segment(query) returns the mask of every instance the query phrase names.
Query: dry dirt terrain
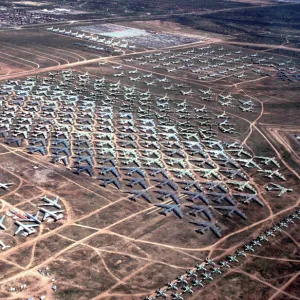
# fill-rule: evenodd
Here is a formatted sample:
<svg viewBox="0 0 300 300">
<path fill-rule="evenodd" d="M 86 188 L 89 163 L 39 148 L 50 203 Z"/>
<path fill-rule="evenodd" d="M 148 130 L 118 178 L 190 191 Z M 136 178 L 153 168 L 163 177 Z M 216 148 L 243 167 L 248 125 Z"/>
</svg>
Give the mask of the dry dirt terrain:
<svg viewBox="0 0 300 300">
<path fill-rule="evenodd" d="M 6 216 L 0 228 L 0 240 L 3 245 L 0 251 L 0 299 L 12 300 L 33 298 L 85 300 L 154 299 L 299 299 L 300 269 L 299 249 L 300 197 L 299 148 L 290 135 L 300 132 L 299 106 L 300 74 L 300 59 L 270 52 L 285 46 L 267 45 L 239 44 L 220 35 L 201 32 L 170 22 L 151 21 L 143 23 L 135 22 L 117 22 L 122 26 L 144 29 L 151 32 L 147 41 L 137 38 L 135 47 L 130 39 L 125 47 L 126 38 L 105 39 L 108 44 L 101 42 L 103 36 L 76 32 L 73 25 L 44 26 L 0 32 L 0 184 L 9 184 L 0 188 L 0 218 Z M 164 37 L 170 35 L 197 38 L 191 43 L 178 44 L 179 38 L 174 37 L 174 45 L 160 48 Z M 30 225 L 29 234 L 15 233 L 20 224 Z M 245 1 L 263 5 L 269 1 Z M 58 203 L 46 202 L 59 197 Z M 110 51 L 101 50 L 96 47 L 108 47 Z"/>
</svg>

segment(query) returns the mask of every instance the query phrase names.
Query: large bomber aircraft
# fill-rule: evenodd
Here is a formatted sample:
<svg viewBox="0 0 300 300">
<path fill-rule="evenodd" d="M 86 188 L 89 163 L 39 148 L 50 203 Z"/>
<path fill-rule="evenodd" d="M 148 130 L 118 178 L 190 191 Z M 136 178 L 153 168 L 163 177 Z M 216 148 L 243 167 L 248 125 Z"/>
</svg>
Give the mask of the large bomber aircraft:
<svg viewBox="0 0 300 300">
<path fill-rule="evenodd" d="M 218 237 L 221 238 L 221 233 L 220 228 L 216 225 L 217 224 L 212 222 L 206 221 L 190 221 L 191 224 L 194 224 L 201 227 L 203 227 L 195 231 L 202 234 L 204 234 L 205 231 L 210 230 Z"/>
</svg>

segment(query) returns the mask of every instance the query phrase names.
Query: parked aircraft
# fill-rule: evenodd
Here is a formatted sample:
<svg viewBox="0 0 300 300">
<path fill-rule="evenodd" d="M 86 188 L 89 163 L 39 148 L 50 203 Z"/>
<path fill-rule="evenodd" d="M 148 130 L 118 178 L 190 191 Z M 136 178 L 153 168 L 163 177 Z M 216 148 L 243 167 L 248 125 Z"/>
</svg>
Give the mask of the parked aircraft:
<svg viewBox="0 0 300 300">
<path fill-rule="evenodd" d="M 42 219 L 42 222 L 46 220 L 46 219 L 50 217 L 54 219 L 55 221 L 59 220 L 63 218 L 63 214 L 60 214 L 64 212 L 64 210 L 58 210 L 50 211 L 42 207 L 39 208 L 39 209 L 44 215 Z"/>
<path fill-rule="evenodd" d="M 16 221 L 15 223 L 18 227 L 14 234 L 15 235 L 17 235 L 19 232 L 24 231 L 25 235 L 29 235 L 34 233 L 37 231 L 33 228 L 36 227 L 41 226 L 38 224 L 25 224 L 19 221 Z"/>
<path fill-rule="evenodd" d="M 221 238 L 221 233 L 220 228 L 215 224 L 217 223 L 206 221 L 202 221 L 198 222 L 190 221 L 191 224 L 194 224 L 201 227 L 203 227 L 195 231 L 204 235 L 205 231 L 210 230 L 218 237 Z"/>
<path fill-rule="evenodd" d="M 6 230 L 6 227 L 3 223 L 6 216 L 4 214 L 0 219 L 0 229 L 5 230 Z"/>
<path fill-rule="evenodd" d="M 225 216 L 232 217 L 233 212 L 234 213 L 237 214 L 237 215 L 246 220 L 247 220 L 247 218 L 245 214 L 240 210 L 236 207 L 238 206 L 232 205 L 234 206 L 213 206 L 213 208 L 220 210 L 225 210 L 229 212 L 225 214 L 227 215 Z"/>
<path fill-rule="evenodd" d="M 43 204 L 43 206 L 51 206 L 55 207 L 59 209 L 61 209 L 61 205 L 59 203 L 58 205 L 59 197 L 57 197 L 53 200 L 50 199 L 45 195 L 41 200 L 47 203 Z"/>
<path fill-rule="evenodd" d="M 178 216 L 180 218 L 184 217 L 183 216 L 180 206 L 180 204 L 169 205 L 167 204 L 155 204 L 155 206 L 165 209 L 160 213 L 166 215 L 171 212 L 172 212 Z"/>
<path fill-rule="evenodd" d="M 5 189 L 3 190 L 7 190 L 9 187 L 10 186 L 14 185 L 12 184 L 14 183 L 0 183 L 0 188 Z"/>
<path fill-rule="evenodd" d="M 11 247 L 12 246 L 7 245 L 6 246 L 2 240 L 0 240 L 1 251 L 2 250 L 3 251 Z"/>
</svg>

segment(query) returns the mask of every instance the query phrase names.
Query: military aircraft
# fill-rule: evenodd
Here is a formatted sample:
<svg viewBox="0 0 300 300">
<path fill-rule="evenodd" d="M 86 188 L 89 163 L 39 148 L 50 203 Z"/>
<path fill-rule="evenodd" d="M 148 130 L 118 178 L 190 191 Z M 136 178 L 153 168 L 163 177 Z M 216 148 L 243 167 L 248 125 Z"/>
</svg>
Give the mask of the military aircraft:
<svg viewBox="0 0 300 300">
<path fill-rule="evenodd" d="M 157 289 L 156 292 L 156 297 L 161 297 L 166 298 L 167 296 L 166 291 L 161 289 Z"/>
<path fill-rule="evenodd" d="M 167 283 L 167 287 L 169 287 L 166 289 L 171 290 L 177 290 L 178 288 L 177 289 L 177 284 L 172 282 L 168 282 L 170 283 Z"/>
<path fill-rule="evenodd" d="M 249 204 L 252 201 L 256 202 L 258 204 L 263 207 L 264 205 L 265 204 L 261 201 L 259 199 L 256 194 L 246 194 L 248 193 L 237 194 L 233 193 L 232 195 L 235 197 L 239 197 L 244 198 L 240 201 L 245 204 Z"/>
<path fill-rule="evenodd" d="M 275 170 L 267 170 L 263 169 L 265 170 L 258 170 L 258 172 L 262 172 L 266 174 L 267 174 L 266 177 L 273 178 L 273 176 L 275 176 L 279 178 L 284 181 L 286 180 L 286 179 L 283 174 L 280 173 L 279 169 Z"/>
<path fill-rule="evenodd" d="M 39 224 L 25 224 L 19 221 L 16 221 L 15 223 L 18 227 L 14 234 L 15 235 L 17 235 L 19 232 L 24 231 L 25 235 L 29 235 L 34 233 L 37 231 L 32 227 L 37 227 L 41 225 Z"/>
<path fill-rule="evenodd" d="M 208 206 L 200 205 L 201 206 L 193 205 L 186 205 L 184 206 L 191 208 L 192 210 L 188 213 L 196 217 L 199 215 L 197 214 L 203 213 L 210 221 L 214 219 L 214 218 Z"/>
<path fill-rule="evenodd" d="M 58 208 L 56 209 L 61 209 L 61 205 L 59 203 L 58 205 L 59 198 L 58 196 L 53 200 L 50 199 L 45 195 L 41 200 L 45 202 L 47 202 L 42 205 L 45 206 L 52 206 Z"/>
<path fill-rule="evenodd" d="M 208 280 L 212 281 L 213 279 L 213 278 L 210 273 L 205 272 L 205 273 L 202 274 L 203 278 L 203 280 Z"/>
<path fill-rule="evenodd" d="M 183 216 L 180 206 L 180 204 L 169 205 L 167 204 L 155 204 L 155 206 L 162 208 L 163 208 L 163 211 L 159 213 L 166 215 L 171 212 L 172 212 L 178 216 L 181 219 Z"/>
<path fill-rule="evenodd" d="M 119 190 L 121 188 L 121 184 L 120 181 L 116 178 L 99 177 L 96 178 L 102 181 L 104 181 L 99 185 L 106 187 L 110 184 L 114 184 Z"/>
<path fill-rule="evenodd" d="M 278 195 L 277 196 L 277 197 L 281 197 L 284 193 L 288 192 L 292 192 L 293 190 L 294 189 L 286 188 L 285 187 L 278 184 L 272 183 L 271 183 L 265 187 L 267 191 L 273 191 L 271 190 L 280 191 Z"/>
<path fill-rule="evenodd" d="M 183 293 L 186 293 L 193 294 L 193 292 L 192 287 L 186 285 L 182 287 Z"/>
<path fill-rule="evenodd" d="M 188 96 L 193 94 L 193 92 L 191 88 L 189 91 L 180 90 L 182 91 L 180 91 L 182 95 L 187 95 Z"/>
<path fill-rule="evenodd" d="M 42 222 L 46 220 L 46 218 L 50 217 L 54 219 L 55 221 L 59 220 L 63 218 L 63 214 L 60 214 L 64 212 L 64 210 L 58 210 L 50 211 L 42 207 L 41 208 L 40 206 L 39 211 L 41 211 L 44 215 L 42 219 Z"/>
<path fill-rule="evenodd" d="M 9 187 L 10 186 L 14 185 L 12 184 L 14 183 L 0 183 L 0 188 L 5 189 L 3 190 L 7 190 Z"/>
<path fill-rule="evenodd" d="M 41 222 L 38 217 L 39 215 L 39 211 L 34 215 L 33 215 L 29 213 L 26 212 L 25 214 L 27 218 L 28 219 L 23 219 L 20 221 L 25 222 L 34 222 L 38 224 L 42 223 Z"/>
<path fill-rule="evenodd" d="M 188 201 L 195 202 L 193 201 L 197 199 L 202 201 L 206 204 L 209 205 L 210 203 L 210 199 L 208 198 L 207 197 L 205 193 L 203 193 L 201 188 L 200 186 L 200 191 L 198 188 L 198 191 L 194 192 L 188 191 L 186 192 L 182 192 L 185 194 L 190 196 L 189 197 Z M 196 183 L 198 183 L 197 181 Z"/>
<path fill-rule="evenodd" d="M 163 196 L 159 196 L 158 199 L 164 200 L 168 198 L 171 198 L 176 204 L 180 204 L 180 200 L 177 193 L 172 191 L 158 190 L 155 191 L 155 192 L 160 194 Z"/>
<path fill-rule="evenodd" d="M 145 191 L 139 190 L 132 190 L 128 191 L 124 191 L 124 192 L 129 193 L 135 195 L 129 198 L 134 201 L 136 201 L 137 198 L 141 197 L 147 201 L 147 202 L 151 203 L 152 198 L 150 197 L 152 196 Z"/>
<path fill-rule="evenodd" d="M 160 183 L 156 186 L 161 188 L 162 188 L 162 187 L 167 185 L 168 186 L 174 190 L 175 192 L 178 188 L 174 181 L 170 180 L 160 179 L 151 179 L 151 181 L 155 181 Z"/>
<path fill-rule="evenodd" d="M 213 206 L 213 208 L 220 210 L 225 210 L 229 212 L 225 214 L 225 215 L 229 217 L 232 217 L 233 212 L 234 213 L 236 214 L 245 220 L 247 220 L 247 218 L 245 214 L 234 205 L 231 206 Z"/>
<path fill-rule="evenodd" d="M 172 295 L 171 295 L 173 300 L 184 300 L 184 299 L 181 295 L 181 294 L 176 293 L 172 293 Z"/>
<path fill-rule="evenodd" d="M 100 171 L 100 173 L 98 174 L 105 175 L 108 173 L 112 173 L 115 177 L 119 178 L 120 176 L 119 172 L 118 171 L 117 167 L 113 166 L 102 166 L 104 167 L 99 167 Z"/>
<path fill-rule="evenodd" d="M 11 247 L 12 246 L 5 245 L 1 239 L 0 242 L 1 250 L 3 251 Z"/>
<path fill-rule="evenodd" d="M 79 174 L 83 172 L 87 172 L 91 178 L 92 177 L 94 176 L 94 172 L 91 166 L 87 166 L 83 165 L 80 166 L 76 165 L 73 167 L 77 169 L 74 172 L 74 173 L 79 175 Z"/>
<path fill-rule="evenodd" d="M 193 279 L 192 281 L 192 285 L 196 287 L 203 287 L 204 285 L 202 280 Z"/>
<path fill-rule="evenodd" d="M 191 224 L 194 224 L 198 226 L 202 227 L 204 228 L 197 229 L 196 232 L 203 234 L 206 232 L 204 231 L 211 230 L 217 237 L 221 238 L 221 233 L 220 228 L 215 224 L 217 223 L 206 221 L 202 221 L 198 222 L 190 221 Z"/>
<path fill-rule="evenodd" d="M 6 230 L 6 227 L 3 223 L 6 216 L 4 214 L 0 219 L 0 229 L 5 230 Z"/>
<path fill-rule="evenodd" d="M 132 187 L 136 185 L 140 185 L 142 188 L 147 189 L 148 186 L 146 182 L 143 178 L 125 178 L 124 180 L 130 181 L 127 185 L 127 186 Z"/>
</svg>

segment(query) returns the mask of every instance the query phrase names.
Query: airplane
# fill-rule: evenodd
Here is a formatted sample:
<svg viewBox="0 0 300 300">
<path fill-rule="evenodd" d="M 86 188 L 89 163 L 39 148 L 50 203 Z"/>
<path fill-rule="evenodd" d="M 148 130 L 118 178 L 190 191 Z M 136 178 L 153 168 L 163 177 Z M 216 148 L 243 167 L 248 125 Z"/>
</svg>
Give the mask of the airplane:
<svg viewBox="0 0 300 300">
<path fill-rule="evenodd" d="M 33 215 L 29 213 L 25 212 L 25 216 L 26 215 L 28 219 L 23 219 L 20 221 L 25 222 L 23 221 L 30 222 L 34 222 L 38 224 L 42 223 L 41 222 L 38 217 L 39 215 L 39 211 L 34 215 Z"/>
<path fill-rule="evenodd" d="M 146 182 L 143 178 L 125 178 L 124 180 L 130 181 L 127 185 L 130 187 L 132 187 L 138 184 L 139 185 L 143 188 L 146 189 L 148 188 L 148 186 Z"/>
<path fill-rule="evenodd" d="M 94 172 L 91 166 L 86 166 L 84 165 L 80 166 L 77 165 L 73 167 L 77 169 L 74 172 L 74 173 L 79 175 L 79 174 L 83 172 L 87 172 L 91 178 L 92 177 L 94 176 Z"/>
<path fill-rule="evenodd" d="M 194 293 L 192 289 L 192 287 L 186 285 L 182 287 L 183 293 L 187 293 L 192 294 Z"/>
<path fill-rule="evenodd" d="M 129 171 L 125 174 L 128 175 L 134 175 L 132 174 L 136 173 L 141 176 L 144 177 L 145 177 L 145 173 L 142 169 L 138 167 L 134 168 L 130 167 L 122 167 L 121 170 L 125 170 Z"/>
<path fill-rule="evenodd" d="M 100 173 L 98 173 L 102 175 L 106 175 L 106 174 L 111 172 L 115 177 L 119 178 L 120 176 L 119 172 L 118 171 L 117 167 L 113 166 L 111 167 L 103 166 L 105 167 L 99 167 L 99 169 L 101 169 Z"/>
<path fill-rule="evenodd" d="M 161 289 L 157 289 L 156 292 L 156 297 L 160 297 L 167 298 L 167 296 L 166 291 Z"/>
<path fill-rule="evenodd" d="M 210 229 L 217 237 L 221 238 L 221 233 L 220 228 L 215 224 L 217 223 L 206 221 L 202 221 L 198 222 L 190 221 L 191 224 L 194 224 L 198 226 L 202 227 L 204 228 L 197 229 L 196 232 L 199 233 L 204 234 L 205 232 L 206 231 Z"/>
<path fill-rule="evenodd" d="M 187 200 L 193 202 L 194 202 L 194 200 L 198 199 L 202 201 L 206 204 L 208 205 L 210 204 L 210 200 L 207 198 L 205 193 L 199 192 L 192 192 L 188 191 L 186 192 L 182 192 L 185 194 L 190 196 L 191 197 Z"/>
<path fill-rule="evenodd" d="M 235 193 L 231 194 L 235 197 L 241 197 L 245 199 L 240 201 L 245 204 L 249 204 L 251 200 L 255 202 L 261 206 L 263 207 L 264 205 L 265 204 L 261 201 L 259 199 L 256 194 L 245 194 L 247 193 L 239 194 L 233 194 Z"/>
<path fill-rule="evenodd" d="M 58 204 L 59 198 L 60 197 L 57 197 L 53 200 L 50 199 L 45 195 L 41 200 L 45 202 L 47 202 L 42 205 L 45 206 L 52 206 L 58 208 L 56 209 L 61 209 L 61 205 Z"/>
<path fill-rule="evenodd" d="M 220 268 L 216 267 L 213 267 L 211 271 L 212 274 L 217 274 L 221 275 L 223 273 Z"/>
<path fill-rule="evenodd" d="M 196 287 L 203 287 L 204 285 L 202 280 L 193 279 L 192 281 L 192 285 Z"/>
<path fill-rule="evenodd" d="M 225 215 L 229 217 L 232 217 L 233 212 L 234 213 L 236 214 L 245 220 L 247 220 L 247 218 L 245 214 L 236 207 L 238 206 L 233 205 L 231 206 L 213 206 L 214 209 L 223 210 L 225 210 L 229 212 L 225 214 Z"/>
<path fill-rule="evenodd" d="M 110 184 L 114 184 L 119 190 L 121 187 L 121 185 L 118 179 L 116 178 L 109 178 L 103 177 L 99 178 L 100 177 L 96 178 L 103 181 L 104 182 L 99 185 L 106 187 Z"/>
<path fill-rule="evenodd" d="M 41 225 L 37 224 L 25 224 L 19 221 L 16 221 L 15 223 L 18 227 L 14 234 L 15 235 L 17 235 L 19 232 L 24 231 L 25 233 L 25 235 L 29 235 L 34 233 L 37 231 L 32 227 L 37 227 Z"/>
<path fill-rule="evenodd" d="M 177 290 L 178 288 L 177 289 L 177 284 L 175 283 L 170 282 L 168 283 L 167 284 L 168 288 L 166 289 L 171 290 Z"/>
<path fill-rule="evenodd" d="M 64 215 L 60 214 L 64 212 L 64 210 L 58 210 L 50 211 L 42 207 L 41 208 L 40 206 L 39 211 L 41 211 L 44 215 L 42 219 L 42 222 L 46 220 L 46 218 L 50 217 L 54 219 L 55 221 L 59 220 L 64 217 L 62 216 Z"/>
<path fill-rule="evenodd" d="M 239 106 L 240 109 L 244 112 L 253 112 L 254 111 L 253 106 L 243 107 L 244 106 Z"/>
<path fill-rule="evenodd" d="M 181 89 L 181 94 L 184 95 L 192 95 L 193 93 L 192 89 L 186 92 L 182 90 Z"/>
<path fill-rule="evenodd" d="M 208 280 L 212 281 L 213 279 L 213 278 L 210 273 L 205 272 L 205 273 L 202 274 L 203 278 L 203 280 Z"/>
<path fill-rule="evenodd" d="M 184 300 L 184 299 L 181 295 L 181 294 L 176 293 L 172 293 L 172 295 L 171 295 L 173 300 Z"/>
<path fill-rule="evenodd" d="M 3 190 L 7 190 L 9 187 L 10 186 L 14 185 L 12 184 L 14 183 L 0 183 L 0 188 L 5 189 Z"/>
<path fill-rule="evenodd" d="M 155 192 L 163 195 L 161 196 L 159 196 L 158 199 L 164 200 L 168 198 L 171 198 L 176 204 L 180 204 L 180 200 L 177 194 L 176 193 L 176 192 L 167 191 L 161 190 L 157 190 Z"/>
<path fill-rule="evenodd" d="M 280 165 L 277 161 L 275 157 L 271 157 L 259 156 L 254 157 L 264 161 L 261 162 L 266 165 L 268 165 L 270 162 L 277 166 L 279 169 Z"/>
<path fill-rule="evenodd" d="M 155 204 L 155 206 L 165 209 L 161 212 L 159 213 L 166 215 L 171 212 L 175 212 L 173 213 L 175 214 L 181 219 L 183 216 L 180 206 L 180 204 L 171 205 L 165 204 Z"/>
<path fill-rule="evenodd" d="M 129 198 L 132 199 L 130 200 L 136 201 L 136 199 L 140 197 L 144 198 L 147 202 L 151 203 L 152 198 L 151 197 L 147 192 L 139 190 L 132 190 L 128 191 L 124 191 L 124 192 L 129 193 L 135 195 Z"/>
<path fill-rule="evenodd" d="M 281 197 L 284 193 L 288 192 L 292 192 L 293 190 L 294 189 L 286 188 L 278 184 L 272 183 L 271 183 L 264 188 L 268 191 L 276 190 L 274 191 L 280 191 L 278 195 L 277 196 L 277 197 Z"/>
<path fill-rule="evenodd" d="M 1 250 L 3 251 L 11 247 L 12 246 L 5 245 L 1 239 L 0 242 Z"/>
<path fill-rule="evenodd" d="M 6 230 L 6 227 L 3 223 L 6 216 L 4 214 L 0 219 L 0 229 L 5 230 Z"/>
<path fill-rule="evenodd" d="M 197 214 L 203 213 L 210 221 L 214 219 L 214 218 L 211 212 L 207 206 L 202 205 L 198 206 L 194 205 L 186 205 L 184 206 L 191 208 L 192 210 L 188 213 L 196 217 L 199 215 Z"/>
<path fill-rule="evenodd" d="M 244 246 L 245 250 L 245 251 L 254 252 L 255 252 L 253 246 L 245 244 L 247 245 Z"/>
<path fill-rule="evenodd" d="M 258 170 L 258 172 L 262 172 L 268 174 L 267 176 L 266 174 L 266 177 L 273 178 L 273 174 L 274 175 L 284 181 L 287 179 L 280 173 L 279 169 L 275 170 Z"/>
</svg>

